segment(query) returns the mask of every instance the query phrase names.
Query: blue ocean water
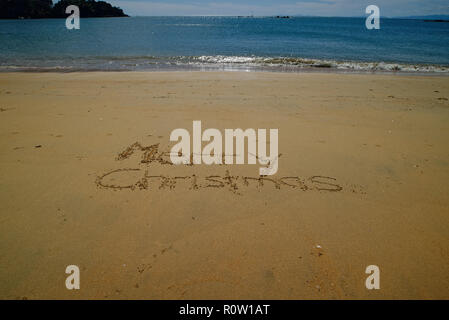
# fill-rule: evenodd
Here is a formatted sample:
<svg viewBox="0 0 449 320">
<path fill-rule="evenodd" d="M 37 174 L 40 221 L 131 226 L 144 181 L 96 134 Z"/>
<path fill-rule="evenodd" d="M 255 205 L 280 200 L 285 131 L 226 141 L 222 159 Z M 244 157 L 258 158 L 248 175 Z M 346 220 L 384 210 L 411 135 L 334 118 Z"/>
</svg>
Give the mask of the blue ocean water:
<svg viewBox="0 0 449 320">
<path fill-rule="evenodd" d="M 449 72 L 449 23 L 427 22 L 421 20 L 381 19 L 381 30 L 366 30 L 364 18 L 295 17 L 288 19 L 278 19 L 271 17 L 136 17 L 132 18 L 81 19 L 81 30 L 66 30 L 64 19 L 22 20 L 0 20 L 0 67 L 2 71 L 21 70 L 149 70 L 195 68 L 204 69 L 253 69 L 262 68 L 278 70 L 300 70 L 317 68 L 351 70 Z"/>
</svg>

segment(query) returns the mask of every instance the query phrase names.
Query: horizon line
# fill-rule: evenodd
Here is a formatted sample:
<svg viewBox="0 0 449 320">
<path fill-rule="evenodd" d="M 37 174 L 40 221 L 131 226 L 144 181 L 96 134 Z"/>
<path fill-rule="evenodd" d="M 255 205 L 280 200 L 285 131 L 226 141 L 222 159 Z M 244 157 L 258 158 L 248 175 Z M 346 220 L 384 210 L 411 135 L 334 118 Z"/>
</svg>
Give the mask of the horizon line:
<svg viewBox="0 0 449 320">
<path fill-rule="evenodd" d="M 263 15 L 222 15 L 214 14 L 206 15 L 201 15 L 129 15 L 129 17 L 249 17 L 256 18 L 279 17 L 289 17 L 302 18 L 300 17 L 309 18 L 366 18 L 367 16 L 348 16 L 318 15 L 293 15 L 285 14 Z M 398 19 L 396 18 L 411 19 L 419 19 L 427 17 L 438 16 L 442 16 L 449 17 L 449 14 L 428 14 L 430 15 L 398 16 L 381 16 L 381 18 Z"/>
</svg>

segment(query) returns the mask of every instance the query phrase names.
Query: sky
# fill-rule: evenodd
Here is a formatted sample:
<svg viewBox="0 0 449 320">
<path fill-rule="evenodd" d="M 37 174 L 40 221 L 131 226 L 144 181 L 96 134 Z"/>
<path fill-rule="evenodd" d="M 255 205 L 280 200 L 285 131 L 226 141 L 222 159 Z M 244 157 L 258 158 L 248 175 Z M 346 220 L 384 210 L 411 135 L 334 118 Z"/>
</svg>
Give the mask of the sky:
<svg viewBox="0 0 449 320">
<path fill-rule="evenodd" d="M 185 15 L 189 16 L 206 15 L 252 15 L 259 16 L 282 15 L 302 15 L 325 16 L 366 16 L 365 9 L 368 5 L 377 5 L 380 9 L 381 16 L 392 17 L 408 16 L 437 15 L 449 14 L 449 0 L 226 0 L 222 1 L 214 0 L 106 0 L 106 1 L 123 9 L 130 16 L 161 16 Z"/>
</svg>

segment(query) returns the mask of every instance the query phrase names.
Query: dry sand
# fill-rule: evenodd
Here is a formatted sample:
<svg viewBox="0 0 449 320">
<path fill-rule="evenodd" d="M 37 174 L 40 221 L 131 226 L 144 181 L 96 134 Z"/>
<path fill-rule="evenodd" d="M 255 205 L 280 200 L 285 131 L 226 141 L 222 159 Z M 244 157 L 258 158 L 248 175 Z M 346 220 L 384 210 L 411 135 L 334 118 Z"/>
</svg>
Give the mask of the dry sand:
<svg viewBox="0 0 449 320">
<path fill-rule="evenodd" d="M 298 74 L 226 72 L 83 73 L 63 74 L 37 73 L 1 73 L 0 81 L 0 298 L 124 299 L 302 299 L 306 298 L 369 299 L 449 298 L 449 77 L 384 75 Z M 192 129 L 192 120 L 201 120 L 204 128 L 279 128 L 279 172 L 261 185 L 248 177 L 257 178 L 259 165 L 227 166 L 174 166 L 166 163 L 170 132 L 176 128 Z M 81 290 L 71 292 L 65 288 L 65 267 L 74 264 L 81 268 Z M 381 272 L 381 289 L 369 291 L 365 287 L 367 265 L 379 265 Z M 146 173 L 157 178 L 143 179 Z"/>
</svg>

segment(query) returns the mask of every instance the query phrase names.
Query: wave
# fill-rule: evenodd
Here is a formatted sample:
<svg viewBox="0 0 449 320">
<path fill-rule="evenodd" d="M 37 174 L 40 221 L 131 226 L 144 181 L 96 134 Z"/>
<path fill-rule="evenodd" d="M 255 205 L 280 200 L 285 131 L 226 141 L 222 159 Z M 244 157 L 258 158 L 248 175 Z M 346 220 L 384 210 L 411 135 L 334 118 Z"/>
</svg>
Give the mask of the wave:
<svg viewBox="0 0 449 320">
<path fill-rule="evenodd" d="M 258 70 L 298 72 L 312 70 L 323 70 L 347 72 L 385 72 L 426 73 L 449 74 L 449 66 L 443 65 L 397 63 L 389 62 L 344 61 L 295 57 L 274 57 L 214 55 L 210 56 L 176 56 L 172 57 L 156 56 L 111 56 L 81 57 L 66 59 L 62 58 L 34 59 L 10 62 L 4 61 L 0 64 L 0 72 L 11 71 L 47 71 L 62 72 L 85 71 L 128 71 L 161 70 L 165 69 L 172 70 L 182 70 L 186 69 L 201 70 L 217 69 L 222 70 Z"/>
<path fill-rule="evenodd" d="M 414 64 L 410 64 L 382 62 L 339 61 L 335 60 L 314 59 L 285 57 L 253 57 L 231 56 L 201 56 L 192 58 L 196 63 L 203 64 L 219 64 L 228 65 L 237 64 L 261 66 L 282 67 L 292 67 L 300 69 L 304 69 L 323 68 L 353 71 L 367 71 L 372 72 L 376 71 L 399 72 L 421 72 L 444 73 L 449 73 L 449 66 L 437 65 Z"/>
</svg>

